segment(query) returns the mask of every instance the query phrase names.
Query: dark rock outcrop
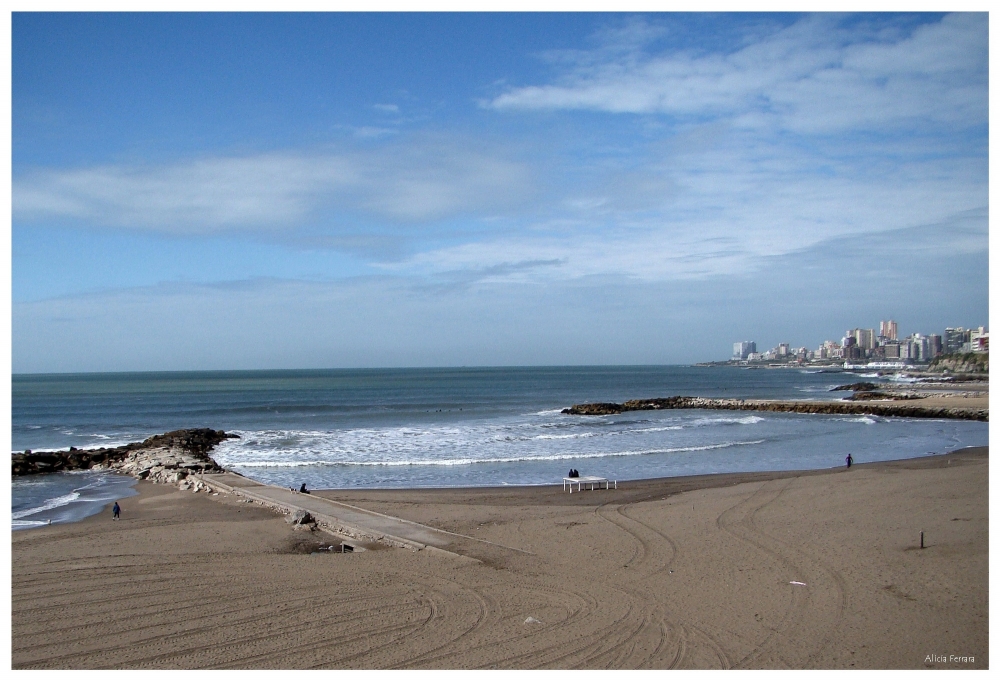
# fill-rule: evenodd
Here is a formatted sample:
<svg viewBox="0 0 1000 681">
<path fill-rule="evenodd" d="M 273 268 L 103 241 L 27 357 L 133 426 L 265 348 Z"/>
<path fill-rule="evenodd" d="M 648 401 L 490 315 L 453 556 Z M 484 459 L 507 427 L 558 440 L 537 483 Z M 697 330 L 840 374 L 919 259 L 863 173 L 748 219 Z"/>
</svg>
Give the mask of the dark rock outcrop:
<svg viewBox="0 0 1000 681">
<path fill-rule="evenodd" d="M 937 408 L 887 403 L 881 404 L 854 402 L 806 402 L 762 400 L 717 399 L 697 397 L 675 396 L 676 397 L 628 401 L 622 404 L 612 403 L 597 403 L 576 405 L 561 411 L 565 414 L 593 416 L 622 413 L 628 411 L 671 409 L 699 409 L 786 412 L 820 414 L 845 414 L 925 418 L 943 418 L 988 421 L 988 409 L 979 409 L 955 407 L 949 408 Z"/>
<path fill-rule="evenodd" d="M 176 482 L 192 472 L 210 472 L 223 470 L 208 454 L 215 446 L 226 439 L 239 436 L 206 428 L 173 431 L 148 438 L 142 442 L 132 443 L 118 447 L 82 450 L 71 447 L 65 451 L 12 453 L 12 476 L 62 471 L 94 469 L 106 469 L 124 473 L 143 479 L 174 478 L 169 482 Z"/>
<path fill-rule="evenodd" d="M 859 382 L 851 384 L 837 386 L 831 389 L 831 391 L 876 391 L 880 386 L 876 384 L 868 382 Z"/>
<path fill-rule="evenodd" d="M 924 398 L 920 395 L 909 393 L 897 393 L 885 392 L 874 390 L 860 390 L 852 395 L 843 399 L 851 401 L 880 400 L 914 400 Z"/>
</svg>

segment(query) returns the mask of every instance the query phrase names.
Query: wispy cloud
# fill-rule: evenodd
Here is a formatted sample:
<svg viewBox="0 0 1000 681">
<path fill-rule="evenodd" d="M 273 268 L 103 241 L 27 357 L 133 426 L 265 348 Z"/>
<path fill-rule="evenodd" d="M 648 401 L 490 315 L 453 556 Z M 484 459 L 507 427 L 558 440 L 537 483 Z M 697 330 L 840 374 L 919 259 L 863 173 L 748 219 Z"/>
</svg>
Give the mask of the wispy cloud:
<svg viewBox="0 0 1000 681">
<path fill-rule="evenodd" d="M 961 125 L 985 125 L 987 114 L 987 23 L 982 14 L 953 14 L 904 34 L 886 29 L 865 31 L 843 25 L 845 18 L 834 15 L 811 15 L 786 28 L 776 30 L 730 53 L 682 51 L 651 55 L 640 50 L 648 35 L 634 27 L 624 35 L 633 37 L 632 49 L 624 49 L 622 34 L 594 53 L 575 53 L 556 83 L 511 88 L 484 105 L 498 110 L 585 109 L 616 113 L 663 114 L 691 120 L 730 119 L 755 127 L 762 118 L 774 119 L 783 128 L 812 132 L 826 132 L 922 120 Z"/>
<path fill-rule="evenodd" d="M 363 220 L 409 223 L 445 219 L 470 212 L 485 214 L 508 211 L 534 192 L 531 170 L 523 163 L 481 142 L 473 146 L 460 139 L 423 138 L 398 144 L 334 154 L 292 152 L 236 157 L 209 157 L 163 166 L 106 166 L 65 170 L 39 170 L 15 179 L 12 194 L 14 219 L 26 221 L 50 218 L 71 218 L 97 224 L 187 233 L 245 229 L 283 229 L 308 219 L 321 220 L 353 214 Z"/>
</svg>

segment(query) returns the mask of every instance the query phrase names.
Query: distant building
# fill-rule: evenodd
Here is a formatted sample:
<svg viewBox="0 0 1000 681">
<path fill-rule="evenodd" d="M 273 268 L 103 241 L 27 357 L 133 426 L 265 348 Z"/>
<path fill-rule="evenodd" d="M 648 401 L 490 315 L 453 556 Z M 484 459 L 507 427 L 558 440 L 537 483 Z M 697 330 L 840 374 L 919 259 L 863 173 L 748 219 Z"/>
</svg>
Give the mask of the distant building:
<svg viewBox="0 0 1000 681">
<path fill-rule="evenodd" d="M 930 353 L 932 358 L 943 354 L 942 336 L 935 334 L 928 336 L 930 344 Z"/>
<path fill-rule="evenodd" d="M 842 348 L 841 344 L 827 339 L 816 351 L 815 356 L 820 359 L 838 359 L 843 357 Z"/>
<path fill-rule="evenodd" d="M 750 354 L 756 353 L 756 343 L 753 341 L 743 341 L 741 342 L 734 343 L 733 348 L 733 353 L 732 360 L 747 360 Z"/>
<path fill-rule="evenodd" d="M 875 336 L 873 329 L 862 329 L 858 328 L 851 331 L 847 335 L 853 335 L 858 346 L 867 352 L 873 349 Z"/>
<path fill-rule="evenodd" d="M 961 327 L 953 328 L 949 327 L 945 329 L 943 340 L 944 347 L 942 351 L 946 354 L 951 354 L 961 352 L 964 345 L 970 341 L 971 332 Z"/>
<path fill-rule="evenodd" d="M 977 329 L 971 329 L 969 338 L 970 348 L 972 352 L 988 352 L 989 348 L 988 340 L 989 336 L 988 332 L 984 329 L 986 328 L 981 326 Z"/>
<path fill-rule="evenodd" d="M 886 342 L 882 347 L 884 358 L 887 360 L 900 358 L 900 343 L 897 341 Z"/>
<path fill-rule="evenodd" d="M 894 320 L 880 321 L 880 330 L 879 335 L 888 340 L 898 340 L 898 335 L 897 324 Z"/>
<path fill-rule="evenodd" d="M 911 360 L 917 358 L 913 355 L 915 354 L 914 345 L 910 339 L 904 339 L 899 344 L 899 356 L 901 360 Z"/>
</svg>

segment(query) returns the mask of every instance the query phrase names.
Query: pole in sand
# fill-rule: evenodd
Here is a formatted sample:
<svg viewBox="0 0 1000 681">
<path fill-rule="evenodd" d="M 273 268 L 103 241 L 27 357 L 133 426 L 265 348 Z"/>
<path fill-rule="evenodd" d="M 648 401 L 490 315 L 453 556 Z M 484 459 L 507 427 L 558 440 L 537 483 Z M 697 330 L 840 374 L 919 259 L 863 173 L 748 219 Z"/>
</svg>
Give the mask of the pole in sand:
<svg viewBox="0 0 1000 681">
<path fill-rule="evenodd" d="M 920 533 L 920 547 L 921 549 L 925 548 L 924 543 L 924 533 L 922 530 Z"/>
</svg>

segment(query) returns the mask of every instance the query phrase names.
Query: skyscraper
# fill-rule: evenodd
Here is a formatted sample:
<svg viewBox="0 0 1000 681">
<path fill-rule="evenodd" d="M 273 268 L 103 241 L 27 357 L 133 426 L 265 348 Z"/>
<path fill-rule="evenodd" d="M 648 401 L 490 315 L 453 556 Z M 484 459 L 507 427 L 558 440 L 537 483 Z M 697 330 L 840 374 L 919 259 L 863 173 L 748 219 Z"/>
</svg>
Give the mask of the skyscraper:
<svg viewBox="0 0 1000 681">
<path fill-rule="evenodd" d="M 889 340 L 898 340 L 898 336 L 897 323 L 891 319 L 887 321 L 881 321 L 880 326 L 880 331 L 879 335 Z"/>
<path fill-rule="evenodd" d="M 869 351 L 874 348 L 874 329 L 859 329 L 853 329 L 853 334 L 855 338 L 857 345 L 866 351 Z"/>
<path fill-rule="evenodd" d="M 734 343 L 732 360 L 745 360 L 752 353 L 756 353 L 756 343 L 753 341 L 744 341 L 740 342 Z"/>
</svg>

